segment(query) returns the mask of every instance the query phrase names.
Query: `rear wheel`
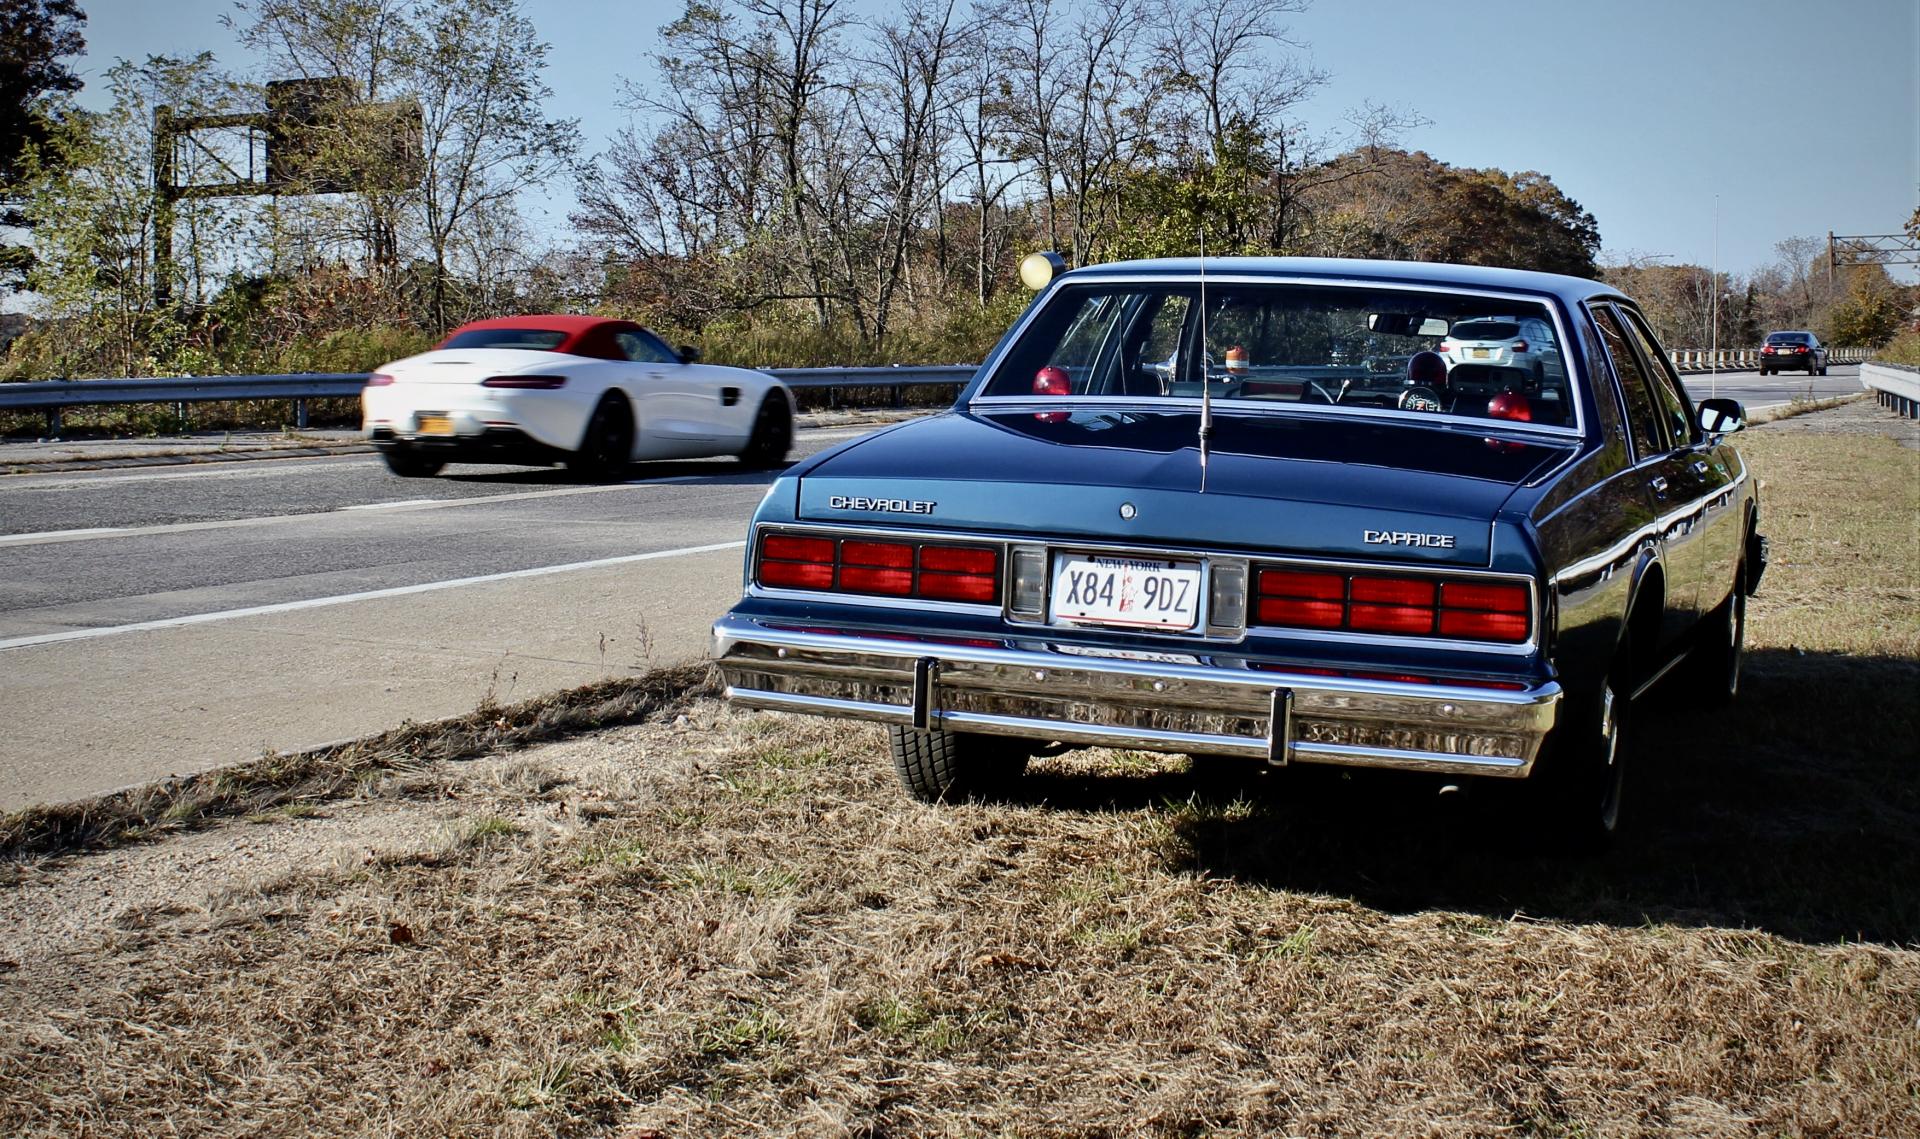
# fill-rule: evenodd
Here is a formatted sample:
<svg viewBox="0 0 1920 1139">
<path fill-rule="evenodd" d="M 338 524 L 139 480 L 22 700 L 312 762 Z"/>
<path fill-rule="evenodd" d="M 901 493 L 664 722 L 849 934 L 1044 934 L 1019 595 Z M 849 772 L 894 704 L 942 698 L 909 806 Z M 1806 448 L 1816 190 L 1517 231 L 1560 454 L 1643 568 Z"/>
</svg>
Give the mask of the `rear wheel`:
<svg viewBox="0 0 1920 1139">
<path fill-rule="evenodd" d="M 604 482 L 613 481 L 624 476 L 631 462 L 634 433 L 634 426 L 631 411 L 624 398 L 609 392 L 596 407 L 588 423 L 579 449 L 566 460 L 570 471 L 581 477 Z"/>
<path fill-rule="evenodd" d="M 408 478 L 429 478 L 438 474 L 445 464 L 444 460 L 422 454 L 404 446 L 393 446 L 384 451 L 383 458 L 390 471 L 397 476 Z"/>
<path fill-rule="evenodd" d="M 889 725 L 888 732 L 889 748 L 896 772 L 906 790 L 915 798 L 925 802 L 954 801 L 1002 792 L 1025 771 L 1029 756 L 1023 743 L 1015 740 L 948 731 Z"/>
<path fill-rule="evenodd" d="M 1598 853 L 1608 846 L 1620 831 L 1622 797 L 1632 710 L 1629 704 L 1626 663 L 1631 656 L 1623 649 L 1615 668 L 1602 684 L 1597 706 L 1582 725 L 1568 724 L 1557 730 L 1532 774 L 1520 788 L 1527 805 L 1527 821 L 1542 847 L 1569 853 Z"/>
<path fill-rule="evenodd" d="M 777 390 L 766 396 L 757 412 L 752 431 L 745 449 L 739 455 L 740 461 L 750 467 L 759 468 L 769 467 L 784 461 L 791 447 L 793 432 L 791 412 L 784 397 Z"/>
<path fill-rule="evenodd" d="M 1679 691 L 1689 698 L 1720 706 L 1731 703 L 1737 697 L 1744 654 L 1744 637 L 1746 617 L 1746 567 L 1744 561 L 1736 567 L 1732 590 L 1727 599 L 1702 621 L 1696 633 L 1697 641 L 1682 666 L 1684 682 Z"/>
</svg>

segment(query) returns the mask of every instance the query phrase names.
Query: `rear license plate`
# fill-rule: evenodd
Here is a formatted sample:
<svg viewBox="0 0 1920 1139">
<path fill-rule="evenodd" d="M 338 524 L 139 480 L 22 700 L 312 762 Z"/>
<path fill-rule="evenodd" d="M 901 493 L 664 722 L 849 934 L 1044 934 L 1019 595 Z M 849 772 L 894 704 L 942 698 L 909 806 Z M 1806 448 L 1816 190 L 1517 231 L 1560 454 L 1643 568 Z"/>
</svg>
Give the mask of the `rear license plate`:
<svg viewBox="0 0 1920 1139">
<path fill-rule="evenodd" d="M 432 414 L 420 414 L 417 420 L 419 434 L 426 435 L 448 436 L 454 434 L 454 427 L 453 422 L 449 416 Z"/>
<path fill-rule="evenodd" d="M 1470 351 L 1473 359 L 1487 359 L 1490 355 L 1490 350 L 1486 348 L 1475 348 Z"/>
<path fill-rule="evenodd" d="M 1050 601 L 1050 620 L 1055 623 L 1095 624 L 1166 630 L 1189 630 L 1197 626 L 1203 573 L 1201 563 L 1119 557 L 1058 555 L 1054 563 Z"/>
</svg>

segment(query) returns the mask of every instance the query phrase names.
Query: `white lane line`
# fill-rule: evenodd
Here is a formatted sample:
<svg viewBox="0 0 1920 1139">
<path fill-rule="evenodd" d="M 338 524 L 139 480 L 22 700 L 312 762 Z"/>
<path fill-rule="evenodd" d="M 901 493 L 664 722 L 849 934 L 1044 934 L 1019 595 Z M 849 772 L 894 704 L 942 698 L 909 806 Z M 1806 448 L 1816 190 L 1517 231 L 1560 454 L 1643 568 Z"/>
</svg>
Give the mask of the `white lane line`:
<svg viewBox="0 0 1920 1139">
<path fill-rule="evenodd" d="M 538 577 L 668 558 L 743 548 L 745 541 L 734 541 L 606 558 L 309 599 L 113 626 L 81 629 L 0 640 L 0 651 L 57 643 L 85 640 L 249 617 L 284 613 L 358 602 L 425 593 L 466 586 Z"/>
<path fill-rule="evenodd" d="M 347 511 L 385 509 L 443 502 L 448 500 L 423 499 L 403 500 L 350 505 L 340 509 Z"/>
<path fill-rule="evenodd" d="M 0 544 L 62 541 L 124 532 L 125 528 L 115 527 L 87 528 L 6 535 L 0 535 Z"/>
</svg>

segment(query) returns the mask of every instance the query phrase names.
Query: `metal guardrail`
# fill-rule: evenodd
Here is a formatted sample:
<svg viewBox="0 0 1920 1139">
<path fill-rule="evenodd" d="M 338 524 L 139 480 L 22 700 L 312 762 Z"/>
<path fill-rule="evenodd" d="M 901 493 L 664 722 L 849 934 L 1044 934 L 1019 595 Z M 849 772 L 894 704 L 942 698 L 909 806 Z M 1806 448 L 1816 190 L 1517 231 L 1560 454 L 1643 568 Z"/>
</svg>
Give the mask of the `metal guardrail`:
<svg viewBox="0 0 1920 1139">
<path fill-rule="evenodd" d="M 176 416 L 185 421 L 187 404 L 248 399 L 291 399 L 296 429 L 307 427 L 307 399 L 358 397 L 369 373 L 297 373 L 276 375 L 70 380 L 0 384 L 0 411 L 38 410 L 46 412 L 48 436 L 57 436 L 61 428 L 60 413 L 63 408 L 107 404 L 174 403 Z M 763 369 L 798 391 L 826 391 L 831 404 L 838 389 L 892 389 L 895 405 L 901 404 L 905 387 L 920 385 L 962 385 L 974 375 L 975 365 L 844 368 Z"/>
<path fill-rule="evenodd" d="M 291 399 L 296 428 L 307 427 L 307 399 L 357 397 L 368 378 L 368 373 L 297 373 L 272 375 L 121 379 L 67 380 L 0 384 L 0 410 L 41 410 L 47 414 L 49 436 L 59 434 L 62 408 L 103 404 L 172 403 L 180 420 L 187 419 L 187 404 L 248 399 Z M 838 390 L 891 388 L 895 405 L 901 405 L 906 387 L 926 385 L 962 386 L 976 373 L 977 365 L 834 368 L 763 368 L 797 391 L 826 391 L 830 406 L 837 404 Z M 1759 366 L 1758 349 L 1676 349 L 1668 354 L 1681 373 L 1748 369 Z M 1869 353 L 1863 349 L 1832 349 L 1829 364 L 1861 363 Z"/>
<path fill-rule="evenodd" d="M 1908 418 L 1920 418 L 1920 368 L 1875 362 L 1863 365 L 1861 369 L 1861 381 L 1864 388 L 1875 393 L 1881 406 L 1891 409 Z"/>
<path fill-rule="evenodd" d="M 1750 370 L 1758 368 L 1762 356 L 1759 348 L 1747 349 L 1671 349 L 1668 354 L 1676 369 L 1683 373 L 1705 372 L 1717 370 Z M 1862 363 L 1870 354 L 1870 350 L 1862 348 L 1829 348 L 1828 365 Z"/>
</svg>

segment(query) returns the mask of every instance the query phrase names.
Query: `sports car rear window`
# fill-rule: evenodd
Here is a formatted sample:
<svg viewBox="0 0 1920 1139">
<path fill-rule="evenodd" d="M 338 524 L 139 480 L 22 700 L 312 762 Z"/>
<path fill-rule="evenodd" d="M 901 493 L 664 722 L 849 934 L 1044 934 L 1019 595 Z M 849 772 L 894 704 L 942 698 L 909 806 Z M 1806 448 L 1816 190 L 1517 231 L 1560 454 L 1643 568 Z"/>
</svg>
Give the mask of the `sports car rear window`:
<svg viewBox="0 0 1920 1139">
<path fill-rule="evenodd" d="M 1183 280 L 1161 283 L 1065 285 L 1050 297 L 1003 356 L 978 396 L 1069 400 L 1113 398 L 1199 400 L 1203 387 L 1214 401 L 1316 405 L 1323 409 L 1375 409 L 1574 426 L 1574 401 L 1552 314 L 1543 303 L 1507 297 L 1348 286 L 1207 282 Z M 1543 334 L 1529 337 L 1526 350 L 1441 351 L 1441 344 L 1465 327 L 1506 328 L 1502 341 L 1516 338 L 1523 323 Z"/>
<path fill-rule="evenodd" d="M 557 349 L 568 334 L 558 330 L 510 328 L 464 329 L 452 335 L 440 347 L 444 349 L 476 349 L 483 348 L 551 351 Z"/>
</svg>

